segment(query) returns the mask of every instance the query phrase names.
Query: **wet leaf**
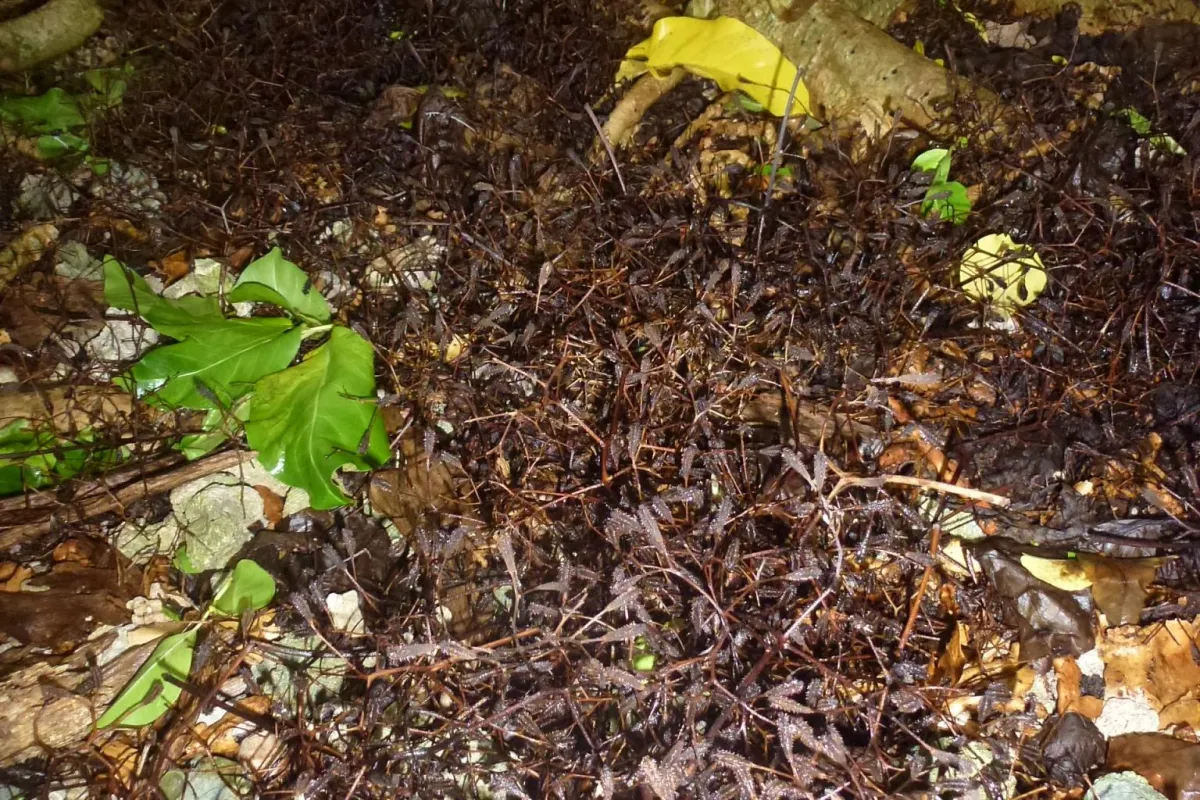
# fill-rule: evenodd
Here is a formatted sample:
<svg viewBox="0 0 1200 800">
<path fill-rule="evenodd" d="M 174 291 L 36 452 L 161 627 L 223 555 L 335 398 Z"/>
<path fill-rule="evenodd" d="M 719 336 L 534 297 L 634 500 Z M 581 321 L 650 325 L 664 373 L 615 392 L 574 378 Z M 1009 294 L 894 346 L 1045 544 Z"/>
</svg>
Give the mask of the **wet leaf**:
<svg viewBox="0 0 1200 800">
<path fill-rule="evenodd" d="M 936 679 L 946 679 L 950 685 L 956 685 L 961 677 L 967 660 L 965 649 L 970 644 L 969 633 L 969 625 L 959 620 L 951 637 L 937 663 L 935 673 Z"/>
<path fill-rule="evenodd" d="M 1200 665 L 1194 655 L 1194 645 L 1197 635 L 1197 624 L 1183 620 L 1170 620 L 1141 628 L 1131 626 L 1113 627 L 1106 630 L 1097 644 L 1099 654 L 1105 665 L 1104 676 L 1106 701 L 1138 695 L 1157 715 L 1160 729 L 1172 725 L 1187 725 L 1195 728 L 1200 727 L 1200 699 L 1197 695 L 1200 684 Z"/>
<path fill-rule="evenodd" d="M 1136 624 L 1140 617 L 1149 587 L 1155 579 L 1158 567 L 1164 562 L 1161 558 L 1120 559 L 1080 553 L 1077 558 L 1085 573 L 1092 582 L 1092 596 L 1097 606 L 1105 615 L 1110 625 Z"/>
<path fill-rule="evenodd" d="M 258 453 L 265 468 L 287 484 L 307 490 L 313 509 L 323 510 L 347 504 L 349 500 L 331 478 L 335 470 L 347 465 L 363 471 L 380 465 L 389 457 L 388 440 L 375 401 L 373 350 L 370 344 L 348 328 L 334 327 L 329 340 L 311 353 L 299 364 L 258 381 L 245 428 L 249 443 Z"/>
<path fill-rule="evenodd" d="M 920 209 L 921 215 L 925 217 L 935 216 L 942 221 L 949 221 L 956 225 L 960 225 L 966 222 L 971 208 L 971 202 L 967 192 L 967 187 L 957 181 L 933 183 L 928 189 Z"/>
<path fill-rule="evenodd" d="M 211 408 L 205 416 L 201 424 L 201 432 L 184 436 L 176 446 L 177 450 L 185 455 L 189 461 L 199 458 L 213 451 L 229 438 L 240 433 L 249 411 L 249 394 L 235 401 L 230 409 Z"/>
<path fill-rule="evenodd" d="M 36 155 L 39 159 L 49 161 L 71 153 L 84 153 L 89 150 L 90 144 L 86 139 L 72 133 L 58 133 L 39 136 L 36 141 Z"/>
<path fill-rule="evenodd" d="M 1067 655 L 1076 656 L 1091 649 L 1094 642 L 1090 596 L 1085 592 L 1068 592 L 1049 585 L 1034 577 L 1020 563 L 1018 558 L 989 541 L 972 546 L 972 551 L 1003 600 L 1008 621 L 1019 628 L 1022 659 L 1034 660 L 1045 655 L 1058 656 Z"/>
<path fill-rule="evenodd" d="M 1030 304 L 1037 298 L 1046 286 L 1047 278 L 1041 259 L 1032 249 L 1018 244 L 1007 234 L 989 234 L 978 240 L 965 254 L 960 265 L 959 279 L 965 293 L 974 299 L 990 302 L 1003 309 L 1009 309 Z"/>
<path fill-rule="evenodd" d="M 1072 559 L 1047 559 L 1025 554 L 1020 557 L 1020 564 L 1035 577 L 1057 588 L 1070 592 L 1080 591 L 1091 587 L 1092 581 L 1079 561 Z"/>
<path fill-rule="evenodd" d="M 119 451 L 91 446 L 94 441 L 94 433 L 89 429 L 82 430 L 72 439 L 61 438 L 49 431 L 32 430 L 27 419 L 18 419 L 0 428 L 0 497 L 56 484 L 80 474 L 86 469 L 97 469 L 114 464 L 122 457 Z"/>
<path fill-rule="evenodd" d="M 944 148 L 933 148 L 923 152 L 916 157 L 912 163 L 912 169 L 923 172 L 934 172 L 933 183 L 942 183 L 948 179 L 951 165 L 951 150 Z"/>
<path fill-rule="evenodd" d="M 1178 156 L 1187 156 L 1187 151 L 1171 136 L 1164 133 L 1152 134 L 1152 122 L 1131 106 L 1117 111 L 1115 115 L 1126 120 L 1135 133 L 1147 138 L 1152 147 L 1162 152 Z"/>
<path fill-rule="evenodd" d="M 6 96 L 0 98 L 0 120 L 17 128 L 20 132 L 28 134 L 44 134 L 65 132 L 84 126 L 86 122 L 75 99 L 61 88 L 55 87 L 38 97 Z"/>
<path fill-rule="evenodd" d="M 616 77 L 617 82 L 637 77 L 650 70 L 662 76 L 679 66 L 698 76 L 716 81 L 724 91 L 741 90 L 778 117 L 786 114 L 788 97 L 796 74 L 796 67 L 763 35 L 739 20 L 727 17 L 706 20 L 689 17 L 665 17 L 655 23 L 651 36 L 628 51 Z M 808 113 L 810 98 L 802 80 L 797 87 L 790 112 L 793 116 Z"/>
<path fill-rule="evenodd" d="M 211 604 L 211 609 L 213 613 L 229 617 L 239 617 L 247 611 L 265 608 L 274 598 L 276 587 L 274 579 L 265 570 L 252 560 L 244 559 L 238 561 L 230 575 L 226 577 Z"/>
<path fill-rule="evenodd" d="M 88 70 L 82 74 L 84 79 L 99 96 L 99 104 L 106 108 L 112 108 L 121 104 L 128 85 L 128 79 L 134 71 L 133 65 L 126 65 L 119 67 L 107 67 Z"/>
<path fill-rule="evenodd" d="M 113 703 L 96 722 L 96 727 L 101 729 L 116 724 L 129 727 L 140 727 L 153 723 L 173 705 L 181 693 L 181 687 L 166 680 L 167 675 L 185 681 L 190 671 L 199 628 L 165 637 L 138 672 Z"/>
<path fill-rule="evenodd" d="M 1107 755 L 1107 767 L 1114 770 L 1129 770 L 1135 772 L 1157 789 L 1161 789 L 1170 800 L 1191 800 L 1200 794 L 1200 744 L 1175 738 L 1169 735 L 1149 733 L 1134 733 L 1114 737 L 1110 740 Z M 1143 800 L 1156 797 L 1144 788 L 1138 787 L 1139 794 L 1128 792 L 1123 787 L 1106 794 L 1096 793 L 1097 800 Z M 1128 781 L 1130 787 L 1138 785 Z"/>
<path fill-rule="evenodd" d="M 211 409 L 228 407 L 231 402 L 249 392 L 260 378 L 286 368 L 298 352 L 303 330 L 285 318 L 236 318 L 207 321 L 190 326 L 187 338 L 179 343 L 156 348 L 143 357 L 129 372 L 134 392 L 138 397 L 148 397 L 169 408 Z"/>
<path fill-rule="evenodd" d="M 313 286 L 308 276 L 298 266 L 284 258 L 280 249 L 276 247 L 267 254 L 253 262 L 243 271 L 229 296 L 230 302 L 266 302 L 280 307 L 292 314 L 311 322 L 322 324 L 329 321 L 331 312 L 327 301 Z"/>
<path fill-rule="evenodd" d="M 186 339 L 197 325 L 219 322 L 224 320 L 216 297 L 190 295 L 174 299 L 165 298 L 152 290 L 145 279 L 125 267 L 110 255 L 104 259 L 104 292 L 106 302 L 112 307 L 136 313 L 161 334 L 180 340 Z"/>
</svg>

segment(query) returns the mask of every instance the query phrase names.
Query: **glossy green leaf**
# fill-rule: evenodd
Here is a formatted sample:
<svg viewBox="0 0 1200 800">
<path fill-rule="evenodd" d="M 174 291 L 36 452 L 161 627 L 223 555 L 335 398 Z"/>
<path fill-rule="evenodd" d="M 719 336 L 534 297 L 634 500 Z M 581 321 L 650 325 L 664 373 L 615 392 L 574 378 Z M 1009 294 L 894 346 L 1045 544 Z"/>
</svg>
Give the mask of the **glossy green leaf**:
<svg viewBox="0 0 1200 800">
<path fill-rule="evenodd" d="M 276 587 L 274 579 L 260 566 L 252 560 L 244 559 L 237 563 L 216 594 L 210 608 L 213 613 L 228 617 L 239 617 L 247 611 L 265 608 L 274 598 Z"/>
<path fill-rule="evenodd" d="M 13 96 L 0 97 L 0 120 L 17 128 L 20 132 L 28 134 L 40 134 L 70 131 L 84 126 L 86 122 L 74 98 L 60 88 L 54 87 L 39 97 Z"/>
<path fill-rule="evenodd" d="M 88 140 L 72 133 L 58 133 L 39 136 L 36 141 L 36 152 L 38 159 L 46 161 L 53 160 L 72 153 L 86 153 L 90 146 Z"/>
<path fill-rule="evenodd" d="M 1129 107 L 1117 111 L 1117 115 L 1126 119 L 1133 130 L 1140 135 L 1145 136 L 1151 134 L 1151 125 L 1150 120 L 1133 108 Z"/>
<path fill-rule="evenodd" d="M 280 307 L 292 314 L 311 322 L 322 324 L 329 321 L 331 313 L 327 300 L 313 287 L 308 275 L 296 265 L 284 258 L 280 249 L 276 246 L 268 254 L 253 262 L 243 271 L 229 296 L 230 302 L 266 302 Z"/>
<path fill-rule="evenodd" d="M 249 411 L 249 395 L 237 399 L 228 410 L 221 408 L 210 408 L 201 425 L 201 432 L 183 437 L 175 448 L 191 461 L 210 453 L 230 437 L 239 435 Z"/>
<path fill-rule="evenodd" d="M 160 333 L 169 337 L 182 340 L 188 337 L 197 325 L 224 321 L 217 297 L 188 295 L 177 299 L 165 298 L 153 291 L 144 279 L 110 256 L 106 256 L 103 263 L 105 300 L 110 306 L 136 313 Z"/>
<path fill-rule="evenodd" d="M 934 172 L 933 183 L 944 183 L 948 178 L 951 165 L 951 150 L 943 148 L 935 148 L 925 151 L 917 156 L 912 163 L 912 169 L 923 172 Z"/>
<path fill-rule="evenodd" d="M 934 183 L 928 188 L 920 210 L 923 217 L 936 216 L 939 220 L 952 222 L 956 225 L 964 224 L 969 214 L 971 204 L 966 187 L 957 180 L 943 183 Z"/>
<path fill-rule="evenodd" d="M 42 487 L 50 483 L 49 474 L 53 466 L 52 458 L 40 452 L 53 444 L 53 437 L 47 437 L 31 429 L 27 419 L 18 419 L 0 429 L 0 495 L 18 494 L 29 489 Z"/>
<path fill-rule="evenodd" d="M 195 409 L 228 408 L 230 403 L 253 389 L 254 383 L 264 376 L 286 368 L 295 357 L 300 345 L 302 330 L 285 318 L 231 318 L 199 323 L 189 327 L 187 338 L 179 343 L 156 348 L 144 356 L 129 372 L 137 397 L 151 397 L 155 402 L 170 408 L 186 408 Z"/>
<path fill-rule="evenodd" d="M 164 638 L 138 672 L 113 703 L 96 722 L 96 728 L 104 728 L 116 724 L 129 727 L 139 727 L 153 723 L 175 703 L 181 692 L 181 687 L 166 680 L 167 676 L 186 681 L 190 670 L 199 629 L 195 628 Z"/>
<path fill-rule="evenodd" d="M 343 465 L 365 470 L 383 463 L 390 454 L 386 435 L 376 404 L 372 345 L 349 329 L 335 326 L 328 341 L 310 353 L 301 363 L 261 379 L 256 386 L 246 427 L 247 438 L 265 468 L 289 485 L 307 490 L 313 509 L 330 509 L 350 502 L 331 477 Z"/>
</svg>

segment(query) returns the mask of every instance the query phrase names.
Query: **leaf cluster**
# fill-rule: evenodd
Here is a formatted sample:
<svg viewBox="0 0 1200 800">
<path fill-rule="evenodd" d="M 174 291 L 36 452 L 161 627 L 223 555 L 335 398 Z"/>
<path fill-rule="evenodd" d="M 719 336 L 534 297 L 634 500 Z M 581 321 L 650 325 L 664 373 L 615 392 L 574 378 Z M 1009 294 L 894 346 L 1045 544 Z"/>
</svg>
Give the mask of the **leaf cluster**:
<svg viewBox="0 0 1200 800">
<path fill-rule="evenodd" d="M 6 496 L 57 484 L 90 469 L 101 468 L 115 463 L 122 456 L 119 451 L 95 446 L 94 435 L 90 430 L 83 431 L 73 440 L 63 439 L 51 431 L 33 429 L 28 419 L 18 419 L 0 428 L 0 496 Z"/>
<path fill-rule="evenodd" d="M 60 87 L 53 87 L 40 96 L 0 95 L 0 122 L 18 135 L 33 137 L 32 154 L 45 161 L 89 153 L 90 145 L 85 132 L 90 114 L 121 105 L 132 66 L 89 69 L 82 76 L 89 89 L 77 95 L 69 93 Z M 93 170 L 100 174 L 107 170 L 107 162 L 89 159 Z"/>
<path fill-rule="evenodd" d="M 155 292 L 141 277 L 110 257 L 104 262 L 105 294 L 108 305 L 135 313 L 165 337 L 176 341 L 150 351 L 117 381 L 144 401 L 167 410 L 185 409 L 206 412 L 200 432 L 182 439 L 178 449 L 195 459 L 243 432 L 265 468 L 289 485 L 307 491 L 313 509 L 330 509 L 350 502 L 333 479 L 333 473 L 344 466 L 363 471 L 381 465 L 389 456 L 388 441 L 376 406 L 373 350 L 370 343 L 348 328 L 331 323 L 331 309 L 304 272 L 275 249 L 246 268 L 226 298 L 231 303 L 256 302 L 278 307 L 283 316 L 228 317 L 216 296 L 192 296 L 170 299 Z M 328 334 L 327 339 L 293 365 L 303 341 Z"/>
</svg>

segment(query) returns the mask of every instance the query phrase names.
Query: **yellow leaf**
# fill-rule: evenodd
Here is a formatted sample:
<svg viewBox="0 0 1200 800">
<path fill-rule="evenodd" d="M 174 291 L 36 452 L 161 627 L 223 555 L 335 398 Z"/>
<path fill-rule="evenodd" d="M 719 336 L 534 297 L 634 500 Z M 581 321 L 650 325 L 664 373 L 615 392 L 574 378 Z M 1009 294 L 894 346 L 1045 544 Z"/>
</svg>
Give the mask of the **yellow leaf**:
<svg viewBox="0 0 1200 800">
<path fill-rule="evenodd" d="M 444 349 L 436 342 L 432 341 L 426 342 L 426 349 L 429 354 L 435 357 L 440 357 L 447 363 L 452 363 L 461 357 L 470 343 L 469 339 L 458 334 L 452 334 L 450 339 Z"/>
<path fill-rule="evenodd" d="M 679 67 L 701 77 L 713 80 L 725 91 L 742 90 L 776 116 L 783 116 L 787 108 L 787 101 L 796 73 L 796 67 L 768 39 L 741 21 L 727 17 L 706 20 L 689 17 L 667 17 L 657 21 L 650 37 L 629 49 L 616 77 L 617 82 L 637 77 L 648 71 L 662 76 Z M 809 96 L 806 87 L 799 82 L 790 115 L 808 114 Z"/>
<path fill-rule="evenodd" d="M 1009 309 L 1030 304 L 1040 295 L 1047 283 L 1047 277 L 1040 256 L 1030 248 L 1017 244 L 1008 234 L 990 234 L 980 238 L 964 256 L 960 265 L 959 280 L 966 294 L 978 300 L 989 301 L 1002 308 Z"/>
<path fill-rule="evenodd" d="M 1046 559 L 1026 554 L 1021 556 L 1020 563 L 1034 577 L 1057 588 L 1071 592 L 1080 591 L 1091 587 L 1092 581 L 1083 567 L 1076 559 Z"/>
</svg>

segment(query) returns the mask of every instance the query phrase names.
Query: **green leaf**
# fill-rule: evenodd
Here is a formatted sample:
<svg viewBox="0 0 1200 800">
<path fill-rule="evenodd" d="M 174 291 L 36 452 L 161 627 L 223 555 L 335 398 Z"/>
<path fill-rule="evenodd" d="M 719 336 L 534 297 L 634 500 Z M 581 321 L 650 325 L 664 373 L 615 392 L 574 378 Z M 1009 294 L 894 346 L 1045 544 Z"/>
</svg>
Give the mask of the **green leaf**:
<svg viewBox="0 0 1200 800">
<path fill-rule="evenodd" d="M 261 379 L 255 387 L 246 428 L 248 443 L 257 451 L 263 467 L 289 485 L 307 490 L 313 509 L 330 509 L 350 502 L 331 477 L 339 467 L 350 466 L 364 470 L 382 464 L 389 456 L 387 437 L 376 405 L 373 350 L 368 342 L 346 327 L 334 327 L 329 340 L 309 354 L 301 363 Z"/>
<path fill-rule="evenodd" d="M 167 675 L 185 681 L 190 671 L 199 628 L 165 637 L 113 703 L 96 722 L 96 728 L 101 729 L 116 724 L 129 727 L 140 727 L 153 723 L 175 703 L 181 692 L 181 687 L 166 680 Z"/>
<path fill-rule="evenodd" d="M 53 160 L 72 153 L 86 153 L 90 146 L 87 139 L 68 133 L 40 135 L 36 141 L 36 153 L 38 159 L 46 161 Z"/>
<path fill-rule="evenodd" d="M 235 401 L 231 409 L 214 408 L 210 409 L 202 422 L 200 433 L 184 436 L 175 448 L 190 461 L 206 455 L 219 446 L 227 439 L 240 433 L 248 414 L 250 397 L 247 395 Z"/>
<path fill-rule="evenodd" d="M 110 256 L 106 256 L 103 263 L 105 300 L 110 306 L 136 313 L 162 335 L 181 340 L 186 339 L 198 324 L 224 321 L 217 297 L 188 295 L 177 299 L 166 299 L 153 291 L 144 279 Z"/>
<path fill-rule="evenodd" d="M 1140 135 L 1145 136 L 1151 134 L 1151 124 L 1148 118 L 1147 118 L 1131 107 L 1118 110 L 1117 116 L 1125 118 L 1133 130 Z"/>
<path fill-rule="evenodd" d="M 237 562 L 232 572 L 224 581 L 211 604 L 210 608 L 213 613 L 228 617 L 239 617 L 247 611 L 265 608 L 274 598 L 276 587 L 274 578 L 253 560 L 244 559 Z"/>
<path fill-rule="evenodd" d="M 74 98 L 57 86 L 39 97 L 7 96 L 0 98 L 0 120 L 15 126 L 21 133 L 38 134 L 64 132 L 85 126 L 86 122 Z"/>
<path fill-rule="evenodd" d="M 196 575 L 202 571 L 198 569 L 192 564 L 190 557 L 187 552 L 186 544 L 182 544 L 177 550 L 172 560 L 172 565 L 181 572 L 188 575 Z"/>
<path fill-rule="evenodd" d="M 54 465 L 52 461 L 47 462 L 46 456 L 38 454 L 45 444 L 44 437 L 29 428 L 29 420 L 17 419 L 0 429 L 0 495 L 18 494 L 29 489 L 47 485 L 50 481 L 46 475 Z"/>
<path fill-rule="evenodd" d="M 791 178 L 794 174 L 793 168 L 789 166 L 780 166 L 776 171 L 777 178 Z M 772 171 L 772 164 L 761 164 L 754 170 L 758 175 L 769 178 Z"/>
<path fill-rule="evenodd" d="M 280 249 L 276 246 L 268 254 L 253 262 L 243 271 L 229 296 L 230 302 L 266 302 L 283 308 L 293 315 L 318 324 L 323 324 L 329 321 L 331 314 L 330 308 L 324 297 L 314 289 L 308 276 L 297 266 L 284 258 Z"/>
<path fill-rule="evenodd" d="M 1116 112 L 1116 116 L 1126 119 L 1132 129 L 1141 136 L 1147 137 L 1151 146 L 1161 152 L 1179 156 L 1187 155 L 1186 151 L 1170 134 L 1160 133 L 1151 135 L 1153 129 L 1150 120 L 1131 107 L 1127 107 Z"/>
<path fill-rule="evenodd" d="M 116 107 L 121 104 L 127 87 L 127 79 L 134 71 L 132 65 L 125 65 L 121 67 L 96 68 L 87 71 L 82 75 L 89 85 L 100 97 L 100 106 L 108 108 Z"/>
<path fill-rule="evenodd" d="M 940 221 L 950 221 L 957 225 L 963 224 L 967 219 L 971 206 L 966 187 L 957 181 L 942 183 L 934 183 L 928 188 L 920 209 L 922 216 L 928 217 L 934 214 Z"/>
<path fill-rule="evenodd" d="M 95 176 L 100 177 L 108 174 L 111 169 L 111 161 L 106 158 L 99 158 L 92 156 L 88 156 L 86 162 Z"/>
<path fill-rule="evenodd" d="M 37 431 L 30 429 L 28 419 L 18 419 L 0 429 L 0 496 L 15 494 L 52 485 L 78 475 L 86 469 L 95 469 L 113 465 L 122 457 L 117 450 L 83 446 L 93 444 L 94 436 L 90 429 L 81 430 L 74 440 L 62 439 L 50 431 Z"/>
<path fill-rule="evenodd" d="M 236 318 L 201 322 L 189 327 L 187 338 L 179 343 L 152 349 L 129 371 L 137 397 L 149 396 L 164 407 L 198 409 L 227 408 L 232 401 L 251 391 L 255 382 L 266 375 L 286 368 L 295 357 L 300 345 L 302 329 L 285 318 Z"/>
<path fill-rule="evenodd" d="M 933 184 L 942 183 L 948 179 L 951 163 L 951 150 L 943 148 L 935 148 L 923 152 L 916 157 L 912 164 L 912 169 L 923 172 L 934 172 Z"/>
<path fill-rule="evenodd" d="M 736 100 L 741 107 L 745 110 L 753 113 L 757 113 L 765 111 L 765 106 L 744 92 L 739 91 L 735 93 Z"/>
</svg>

